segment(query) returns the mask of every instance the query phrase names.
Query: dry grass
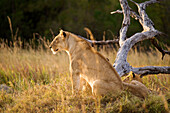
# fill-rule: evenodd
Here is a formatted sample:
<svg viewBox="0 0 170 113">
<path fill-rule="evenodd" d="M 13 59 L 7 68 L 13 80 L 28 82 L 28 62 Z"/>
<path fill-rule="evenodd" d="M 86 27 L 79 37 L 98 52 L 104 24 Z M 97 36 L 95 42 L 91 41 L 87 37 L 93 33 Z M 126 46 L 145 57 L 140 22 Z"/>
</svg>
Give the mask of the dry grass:
<svg viewBox="0 0 170 113">
<path fill-rule="evenodd" d="M 40 48 L 36 50 L 30 49 L 24 50 L 17 47 L 12 49 L 2 46 L 1 45 L 0 52 L 0 84 L 5 84 L 13 88 L 13 93 L 7 93 L 3 91 L 0 92 L 0 112 L 109 112 L 127 112 L 168 112 L 170 105 L 167 100 L 170 99 L 170 94 L 169 90 L 170 86 L 170 75 L 153 75 L 142 78 L 143 83 L 150 89 L 156 93 L 148 95 L 150 96 L 144 100 L 130 94 L 129 92 L 124 91 L 119 96 L 115 97 L 111 95 L 106 95 L 105 97 L 97 98 L 86 92 L 82 94 L 76 96 L 71 94 L 71 82 L 69 76 L 69 62 L 67 54 L 63 52 L 54 55 L 48 50 L 44 50 Z M 155 51 L 145 53 L 141 52 L 140 53 L 131 51 L 128 56 L 128 60 L 132 66 L 145 66 L 149 65 L 170 66 L 170 60 L 169 56 L 165 56 L 163 62 L 161 59 L 161 55 L 159 52 Z M 101 52 L 105 57 L 109 58 L 111 63 L 113 63 L 115 57 L 116 51 L 106 52 L 102 50 Z"/>
</svg>

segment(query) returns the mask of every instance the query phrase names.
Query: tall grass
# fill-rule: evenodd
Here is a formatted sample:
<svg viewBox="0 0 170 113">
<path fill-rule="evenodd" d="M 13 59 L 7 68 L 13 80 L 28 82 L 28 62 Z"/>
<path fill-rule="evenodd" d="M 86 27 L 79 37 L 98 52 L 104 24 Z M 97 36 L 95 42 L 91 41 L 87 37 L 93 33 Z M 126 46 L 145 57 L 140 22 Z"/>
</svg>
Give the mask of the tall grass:
<svg viewBox="0 0 170 113">
<path fill-rule="evenodd" d="M 32 46 L 28 49 L 22 49 L 22 47 L 16 47 L 10 48 L 2 45 L 6 45 L 3 42 L 0 49 L 0 84 L 5 84 L 13 88 L 14 92 L 12 93 L 0 92 L 0 111 L 3 112 L 168 112 L 170 106 L 167 100 L 170 99 L 169 87 L 170 85 L 170 75 L 151 75 L 147 77 L 142 78 L 143 83 L 151 90 L 157 93 L 149 95 L 149 97 L 144 100 L 134 96 L 129 93 L 125 91 L 120 95 L 116 97 L 109 95 L 100 98 L 94 97 L 88 92 L 85 92 L 79 95 L 72 95 L 71 90 L 71 83 L 69 73 L 69 60 L 67 54 L 64 52 L 60 52 L 55 55 L 52 54 L 50 50 L 43 50 L 42 45 L 36 49 L 32 49 Z M 161 55 L 158 51 L 152 50 L 152 52 L 135 52 L 131 50 L 128 56 L 128 62 L 134 66 L 158 65 L 161 66 L 170 65 L 170 59 L 167 55 L 162 62 Z M 101 49 L 100 51 L 105 57 L 109 58 L 109 62 L 113 63 L 116 56 L 116 50 L 108 51 Z"/>
<path fill-rule="evenodd" d="M 126 91 L 124 91 L 119 95 L 115 97 L 111 93 L 103 97 L 95 97 L 88 92 L 83 92 L 78 95 L 72 95 L 71 87 L 71 83 L 69 73 L 69 60 L 68 55 L 64 52 L 60 52 L 55 55 L 48 49 L 43 49 L 46 47 L 45 44 L 49 45 L 49 41 L 43 42 L 46 38 L 42 38 L 35 43 L 35 37 L 27 43 L 22 41 L 17 36 L 18 30 L 14 36 L 13 31 L 12 32 L 12 38 L 17 37 L 12 42 L 0 40 L 0 84 L 5 84 L 13 89 L 13 92 L 9 93 L 2 90 L 0 92 L 0 112 L 74 112 L 72 113 L 79 112 L 108 112 L 106 113 L 115 112 L 115 113 L 120 112 L 124 113 L 131 112 L 169 112 L 170 104 L 169 102 L 170 98 L 170 75 L 157 74 L 144 77 L 141 80 L 153 93 L 148 96 L 148 98 L 144 99 L 138 98 Z M 161 60 L 161 55 L 158 51 L 151 49 L 151 52 L 138 52 L 135 50 L 130 51 L 127 59 L 130 64 L 135 67 L 151 65 L 166 66 L 170 66 L 170 56 L 165 56 L 164 60 Z M 116 56 L 117 50 L 115 49 L 107 49 L 107 47 L 102 48 L 104 49 L 99 48 L 100 52 L 113 64 Z M 10 21 L 10 28 L 12 31 L 12 26 Z"/>
</svg>

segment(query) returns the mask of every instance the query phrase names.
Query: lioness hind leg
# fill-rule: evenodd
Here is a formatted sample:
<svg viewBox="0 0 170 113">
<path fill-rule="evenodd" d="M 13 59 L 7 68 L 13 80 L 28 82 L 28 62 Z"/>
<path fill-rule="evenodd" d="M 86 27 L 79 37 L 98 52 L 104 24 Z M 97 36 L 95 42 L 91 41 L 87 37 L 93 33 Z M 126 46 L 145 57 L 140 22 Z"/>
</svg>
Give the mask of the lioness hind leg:
<svg viewBox="0 0 170 113">
<path fill-rule="evenodd" d="M 107 80 L 107 82 L 103 80 L 96 80 L 95 82 L 94 80 L 92 87 L 92 91 L 93 95 L 100 96 L 102 96 L 108 93 L 112 93 L 112 94 L 116 95 L 122 91 L 123 87 L 121 85 L 115 84 L 115 83 L 111 81 L 109 83 Z"/>
</svg>

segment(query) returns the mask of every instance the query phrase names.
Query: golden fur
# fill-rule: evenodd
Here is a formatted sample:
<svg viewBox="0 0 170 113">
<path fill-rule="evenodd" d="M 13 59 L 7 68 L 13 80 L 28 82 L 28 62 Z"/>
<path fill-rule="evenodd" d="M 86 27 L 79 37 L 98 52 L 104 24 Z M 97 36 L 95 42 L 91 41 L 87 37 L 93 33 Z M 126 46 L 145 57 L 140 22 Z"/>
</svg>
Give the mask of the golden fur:
<svg viewBox="0 0 170 113">
<path fill-rule="evenodd" d="M 138 88 L 134 87 L 137 85 L 133 84 L 123 83 L 121 80 L 120 76 L 118 75 L 116 71 L 110 63 L 99 53 L 93 48 L 91 46 L 87 41 L 81 38 L 76 35 L 66 31 L 61 30 L 59 34 L 54 39 L 50 45 L 51 50 L 54 54 L 58 51 L 63 50 L 67 52 L 69 56 L 70 60 L 70 68 L 72 84 L 72 89 L 73 93 L 84 89 L 86 83 L 90 86 L 93 94 L 96 95 L 103 95 L 108 93 L 112 93 L 116 95 L 116 94 L 121 92 L 125 88 L 131 89 L 130 91 L 134 94 L 137 92 L 141 97 L 145 97 L 149 91 L 145 89 L 148 89 L 142 84 L 143 83 L 133 82 L 138 84 Z M 141 86 L 143 90 L 144 89 L 147 91 L 143 91 L 144 93 L 139 92 L 141 91 L 134 91 Z"/>
</svg>

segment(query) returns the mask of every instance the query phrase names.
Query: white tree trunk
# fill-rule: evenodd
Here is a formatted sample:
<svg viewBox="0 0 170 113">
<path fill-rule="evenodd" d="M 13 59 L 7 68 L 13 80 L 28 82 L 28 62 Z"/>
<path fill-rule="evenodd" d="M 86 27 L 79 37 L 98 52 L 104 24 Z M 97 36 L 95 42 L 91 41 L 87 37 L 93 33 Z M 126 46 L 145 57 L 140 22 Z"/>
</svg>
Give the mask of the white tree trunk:
<svg viewBox="0 0 170 113">
<path fill-rule="evenodd" d="M 152 0 L 144 2 L 139 4 L 131 0 L 130 1 L 136 4 L 138 8 L 138 11 L 139 15 L 130 8 L 128 4 L 127 0 L 119 0 L 122 10 L 118 10 L 114 12 L 111 12 L 111 14 L 118 13 L 123 13 L 124 16 L 122 24 L 122 28 L 120 30 L 120 37 L 119 42 L 120 48 L 117 54 L 115 62 L 113 65 L 117 71 L 120 76 L 121 76 L 125 75 L 131 71 L 135 72 L 134 73 L 143 75 L 147 74 L 162 73 L 170 73 L 170 67 L 162 67 L 150 66 L 138 68 L 133 68 L 127 61 L 127 56 L 129 51 L 132 47 L 135 44 L 139 42 L 144 40 L 153 38 L 154 36 L 159 35 L 162 33 L 160 32 L 154 28 L 154 24 L 153 23 L 146 13 L 145 10 L 147 5 L 159 2 L 156 0 Z M 137 33 L 128 38 L 126 36 L 127 31 L 130 24 L 130 16 L 134 18 L 139 21 L 143 28 L 143 30 L 141 33 Z"/>
</svg>

